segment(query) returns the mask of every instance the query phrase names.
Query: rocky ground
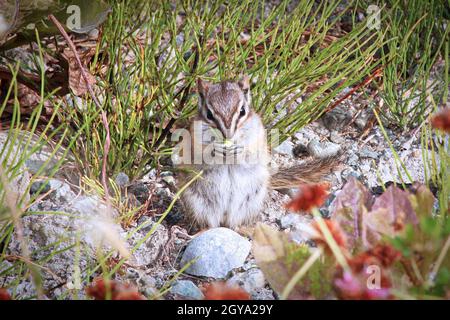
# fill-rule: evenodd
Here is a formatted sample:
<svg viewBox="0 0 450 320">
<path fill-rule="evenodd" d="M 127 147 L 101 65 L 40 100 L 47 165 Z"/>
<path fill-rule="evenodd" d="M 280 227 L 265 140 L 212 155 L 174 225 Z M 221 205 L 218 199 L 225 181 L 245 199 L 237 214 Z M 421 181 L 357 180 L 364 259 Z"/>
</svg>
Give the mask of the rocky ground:
<svg viewBox="0 0 450 320">
<path fill-rule="evenodd" d="M 121 206 L 116 203 L 112 221 L 104 217 L 106 206 L 100 197 L 74 186 L 62 175 L 58 175 L 45 186 L 39 181 L 34 182 L 29 192 L 31 197 L 39 192 L 38 200 L 27 210 L 27 214 L 23 219 L 23 226 L 34 261 L 41 261 L 44 287 L 48 298 L 84 298 L 83 284 L 100 273 L 96 267 L 99 260 L 99 246 L 107 249 L 115 243 L 106 241 L 111 238 L 110 232 L 118 234 L 132 251 L 132 256 L 124 265 L 117 265 L 119 258 L 117 254 L 108 256 L 105 263 L 117 268 L 116 278 L 134 284 L 147 296 L 158 296 L 162 290 L 165 299 L 201 299 L 203 285 L 214 280 L 224 280 L 241 286 L 249 292 L 254 299 L 276 299 L 277 295 L 267 284 L 251 253 L 251 239 L 225 228 L 213 229 L 193 237 L 194 230 L 185 219 L 181 205 L 176 202 L 161 224 L 157 223 L 172 201 L 176 192 L 176 175 L 170 171 L 161 172 L 153 170 L 141 180 L 130 182 L 125 174 L 121 173 L 114 178 L 122 193 L 120 203 L 130 203 L 134 206 L 147 205 L 127 221 L 120 217 Z M 344 156 L 342 164 L 329 178 L 332 186 L 332 194 L 321 212 L 325 215 L 334 195 L 351 175 L 356 177 L 372 188 L 389 181 L 400 181 L 391 148 L 377 125 L 367 131 L 367 115 L 363 113 L 352 122 L 354 106 L 342 105 L 335 109 L 320 120 L 305 127 L 273 150 L 273 166 L 288 166 L 311 157 L 321 157 L 343 152 Z M 303 242 L 307 240 L 300 230 L 302 225 L 310 221 L 309 217 L 286 212 L 284 205 L 295 194 L 295 190 L 270 191 L 260 221 L 282 230 L 292 231 L 294 241 Z M 413 180 L 424 181 L 423 163 L 418 133 L 398 136 L 386 129 L 396 151 L 405 163 Z M 20 255 L 19 240 L 13 237 L 7 252 L 11 259 L 0 264 L 0 271 L 4 271 L 11 267 L 15 257 Z M 21 297 L 32 296 L 35 292 L 31 281 L 23 280 L 16 284 L 16 294 Z M 26 168 L 16 181 L 29 181 L 30 171 L 45 160 L 38 158 L 25 164 Z M 11 275 L 0 278 L 0 287 L 17 281 L 17 277 Z M 21 182 L 11 186 L 17 193 L 24 192 Z M 192 260 L 196 260 L 183 272 L 183 266 Z"/>
</svg>

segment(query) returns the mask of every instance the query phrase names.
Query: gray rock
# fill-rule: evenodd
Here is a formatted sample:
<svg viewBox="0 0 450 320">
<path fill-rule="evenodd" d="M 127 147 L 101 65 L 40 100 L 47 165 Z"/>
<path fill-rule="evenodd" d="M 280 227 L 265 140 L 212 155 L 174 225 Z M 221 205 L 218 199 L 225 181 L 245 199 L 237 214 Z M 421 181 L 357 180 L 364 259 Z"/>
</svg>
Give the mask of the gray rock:
<svg viewBox="0 0 450 320">
<path fill-rule="evenodd" d="M 266 288 L 262 288 L 257 291 L 252 293 L 251 295 L 252 299 L 257 300 L 275 300 L 275 294 L 273 290 Z"/>
<path fill-rule="evenodd" d="M 134 260 L 131 264 L 136 267 L 144 267 L 149 266 L 155 263 L 157 259 L 160 255 L 169 238 L 168 232 L 166 228 L 161 224 L 157 225 L 155 228 L 155 222 L 151 222 L 151 225 L 149 225 L 149 231 L 145 233 L 135 232 L 130 239 L 130 243 L 132 247 L 143 241 L 142 245 L 134 252 L 133 256 Z M 148 232 L 154 227 L 155 229 L 148 239 L 144 240 L 144 238 L 148 236 Z"/>
<path fill-rule="evenodd" d="M 202 233 L 190 241 L 183 255 L 180 266 L 184 266 L 190 262 L 193 263 L 187 268 L 186 273 L 198 276 L 202 276 L 216 278 L 225 278 L 232 269 L 241 267 L 244 263 L 250 251 L 251 245 L 249 241 L 235 232 L 229 229 L 220 227 L 208 230 Z"/>
<path fill-rule="evenodd" d="M 256 292 L 260 289 L 265 287 L 266 283 L 264 275 L 262 271 L 258 268 L 252 268 L 242 273 L 239 273 L 235 275 L 226 282 L 231 285 L 235 285 L 241 287 L 251 295 Z"/>
<path fill-rule="evenodd" d="M 347 106 L 337 106 L 337 107 L 328 112 L 322 116 L 321 120 L 324 125 L 327 129 L 331 131 L 336 130 L 342 128 L 350 122 L 352 118 L 352 113 L 349 111 Z"/>
<path fill-rule="evenodd" d="M 128 187 L 128 192 L 132 193 L 140 203 L 144 203 L 148 200 L 150 192 L 149 189 L 148 185 L 142 182 L 138 182 Z"/>
<path fill-rule="evenodd" d="M 362 130 L 365 128 L 370 117 L 369 113 L 363 112 L 355 119 L 355 124 L 358 129 Z"/>
<path fill-rule="evenodd" d="M 30 195 L 27 191 L 29 185 L 31 180 L 31 176 L 28 171 L 24 170 L 9 181 L 8 182 L 8 193 L 11 198 L 16 205 L 22 200 L 22 205 L 20 206 L 25 206 L 30 199 Z"/>
<path fill-rule="evenodd" d="M 298 224 L 303 222 L 304 220 L 299 214 L 291 213 L 284 216 L 280 219 L 280 224 L 283 229 L 294 227 Z"/>
<path fill-rule="evenodd" d="M 177 280 L 173 285 L 170 290 L 171 294 L 172 293 L 191 300 L 200 300 L 204 298 L 204 296 L 202 292 L 192 281 L 186 280 Z"/>
<path fill-rule="evenodd" d="M 60 295 L 68 293 L 70 298 L 72 293 L 77 293 L 79 297 L 84 297 L 85 282 L 80 283 L 74 280 L 74 276 L 78 271 L 81 279 L 89 278 L 87 273 L 91 267 L 96 264 L 99 250 L 109 250 L 113 244 L 112 238 L 116 237 L 117 241 L 125 241 L 123 236 L 126 232 L 118 225 L 104 218 L 106 207 L 98 197 L 81 195 L 76 197 L 67 184 L 57 180 L 52 179 L 49 186 L 55 189 L 51 196 L 43 199 L 31 207 L 28 211 L 43 211 L 43 209 L 69 213 L 67 214 L 30 214 L 23 217 L 22 222 L 24 232 L 29 250 L 33 252 L 32 259 L 42 266 L 41 271 L 43 287 L 48 293 L 48 298 L 56 298 Z M 23 298 L 36 294 L 35 289 L 27 284 L 27 279 L 15 286 L 18 297 Z M 20 243 L 14 234 L 6 250 L 7 254 L 16 255 L 21 255 Z M 138 254 L 145 256 L 151 256 L 154 247 L 149 248 L 148 242 L 144 242 L 139 250 L 147 250 L 148 254 L 138 250 Z M 5 286 L 18 280 L 13 274 L 2 279 Z M 77 253 L 77 249 L 81 249 L 81 254 Z M 69 293 L 68 289 L 73 290 Z"/>
<path fill-rule="evenodd" d="M 289 140 L 285 140 L 279 145 L 273 149 L 274 152 L 280 154 L 291 156 L 293 155 L 294 144 Z"/>
<path fill-rule="evenodd" d="M 62 203 L 64 202 L 68 202 L 72 200 L 76 197 L 75 193 L 71 190 L 70 186 L 66 183 L 56 179 L 50 179 L 49 181 L 50 189 L 54 190 L 51 197 L 52 199 Z M 94 207 L 97 203 L 96 200 L 90 199 L 95 202 Z"/>
<path fill-rule="evenodd" d="M 341 177 L 346 181 L 353 177 L 359 179 L 360 175 L 361 174 L 356 171 L 351 169 L 344 169 L 341 173 Z"/>
<path fill-rule="evenodd" d="M 328 142 L 326 142 L 322 143 L 317 140 L 312 140 L 307 146 L 308 151 L 311 156 L 321 159 L 334 156 L 338 154 L 338 153 L 341 149 L 340 145 L 334 143 Z"/>
<path fill-rule="evenodd" d="M 129 184 L 129 180 L 130 182 L 128 175 L 127 175 L 123 172 L 119 172 L 116 177 L 115 180 L 116 184 L 120 187 L 124 187 Z"/>
<path fill-rule="evenodd" d="M 347 164 L 350 166 L 357 166 L 359 161 L 359 157 L 354 153 L 352 153 L 348 156 L 347 160 Z"/>
<path fill-rule="evenodd" d="M 337 131 L 333 130 L 330 134 L 330 141 L 337 144 L 342 144 L 346 141 L 345 140 Z"/>
<path fill-rule="evenodd" d="M 162 180 L 169 185 L 175 186 L 175 178 L 173 176 L 172 172 L 170 172 L 166 171 L 161 173 Z"/>
<path fill-rule="evenodd" d="M 25 165 L 23 169 L 27 169 L 30 174 L 49 175 L 53 173 L 55 167 L 64 154 L 62 148 L 55 151 L 53 147 L 49 144 L 48 144 L 37 135 L 26 131 L 19 131 L 17 135 L 18 139 L 14 142 L 15 144 L 11 145 L 11 140 L 8 140 L 9 131 L 2 131 L 0 134 L 0 149 L 8 150 L 2 154 L 0 160 L 4 161 L 5 155 L 9 153 L 8 165 L 11 166 L 18 164 L 22 160 L 24 160 Z M 66 156 L 66 158 L 71 158 L 74 156 L 69 152 Z M 27 155 L 26 159 L 22 159 L 23 155 Z M 29 145 L 26 141 L 30 141 Z"/>
<path fill-rule="evenodd" d="M 379 154 L 378 153 L 371 150 L 366 147 L 367 148 L 363 148 L 359 153 L 360 157 L 364 158 L 368 158 L 377 159 L 379 158 Z"/>
</svg>

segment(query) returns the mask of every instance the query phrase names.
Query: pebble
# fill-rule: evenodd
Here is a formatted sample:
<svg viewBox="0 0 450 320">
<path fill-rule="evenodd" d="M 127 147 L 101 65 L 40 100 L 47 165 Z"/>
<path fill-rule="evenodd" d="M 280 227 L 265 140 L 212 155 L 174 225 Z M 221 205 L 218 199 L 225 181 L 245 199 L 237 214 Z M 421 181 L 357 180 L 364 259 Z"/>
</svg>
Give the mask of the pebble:
<svg viewBox="0 0 450 320">
<path fill-rule="evenodd" d="M 285 155 L 290 156 L 294 155 L 293 154 L 294 145 L 290 140 L 286 140 L 281 143 L 281 144 L 276 147 L 275 147 L 273 151 L 276 153 Z"/>
<path fill-rule="evenodd" d="M 312 140 L 307 146 L 308 151 L 310 155 L 316 158 L 322 159 L 336 155 L 340 150 L 341 149 L 340 145 L 334 143 L 328 142 L 326 142 L 322 143 L 317 140 Z"/>
<path fill-rule="evenodd" d="M 119 172 L 116 177 L 115 180 L 116 184 L 120 187 L 124 187 L 129 184 L 130 179 L 129 179 L 128 175 L 127 175 L 123 172 Z"/>
<path fill-rule="evenodd" d="M 171 293 L 192 300 L 201 300 L 205 297 L 204 296 L 202 292 L 192 281 L 188 280 L 177 280 L 172 286 L 170 290 Z"/>
</svg>

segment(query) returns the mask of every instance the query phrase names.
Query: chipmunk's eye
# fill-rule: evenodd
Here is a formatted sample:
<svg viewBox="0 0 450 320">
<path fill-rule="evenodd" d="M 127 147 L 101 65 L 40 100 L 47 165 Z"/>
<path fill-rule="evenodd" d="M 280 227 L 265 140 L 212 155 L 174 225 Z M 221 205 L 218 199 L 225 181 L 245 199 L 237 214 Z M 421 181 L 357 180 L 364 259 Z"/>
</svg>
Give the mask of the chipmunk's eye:
<svg viewBox="0 0 450 320">
<path fill-rule="evenodd" d="M 214 121 L 214 117 L 212 113 L 208 108 L 207 110 L 207 119 L 212 121 L 213 119 Z"/>
<path fill-rule="evenodd" d="M 246 113 L 244 106 L 242 106 L 240 111 L 240 115 L 238 116 L 243 117 Z"/>
</svg>

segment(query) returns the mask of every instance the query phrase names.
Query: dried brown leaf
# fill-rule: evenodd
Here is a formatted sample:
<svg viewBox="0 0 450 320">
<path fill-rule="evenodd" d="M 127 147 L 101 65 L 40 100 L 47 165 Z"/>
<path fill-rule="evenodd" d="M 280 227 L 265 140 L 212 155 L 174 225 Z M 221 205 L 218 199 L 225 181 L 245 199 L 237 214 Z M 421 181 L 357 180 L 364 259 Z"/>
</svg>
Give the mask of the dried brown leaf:
<svg viewBox="0 0 450 320">
<path fill-rule="evenodd" d="M 75 95 L 78 96 L 84 95 L 88 90 L 88 86 L 82 74 L 82 71 L 79 66 L 76 60 L 74 53 L 69 49 L 65 49 L 63 55 L 67 61 L 69 66 L 69 86 Z M 91 86 L 96 83 L 96 79 L 85 66 L 89 61 L 95 53 L 95 48 L 89 48 L 89 49 L 79 53 L 78 54 L 83 65 L 83 69 L 88 79 L 88 84 Z"/>
</svg>

